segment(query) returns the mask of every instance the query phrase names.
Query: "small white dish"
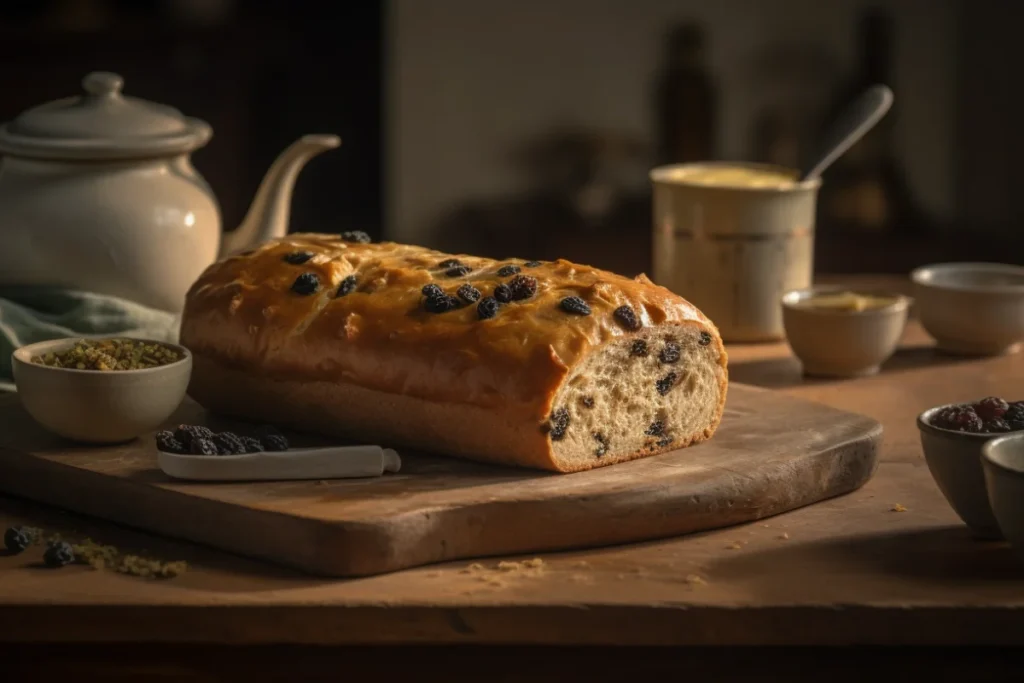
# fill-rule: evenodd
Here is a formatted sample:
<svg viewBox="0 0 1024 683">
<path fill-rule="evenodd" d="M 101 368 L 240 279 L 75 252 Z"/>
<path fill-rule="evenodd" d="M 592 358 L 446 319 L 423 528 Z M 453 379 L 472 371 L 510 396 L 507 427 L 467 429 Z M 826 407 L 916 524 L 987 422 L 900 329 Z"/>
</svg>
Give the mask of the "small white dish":
<svg viewBox="0 0 1024 683">
<path fill-rule="evenodd" d="M 402 461 L 396 451 L 378 446 L 349 446 L 267 452 L 236 455 L 186 455 L 157 451 L 159 467 L 168 475 L 178 479 L 198 481 L 272 481 L 376 477 L 388 472 L 399 472 Z"/>
<path fill-rule="evenodd" d="M 1024 336 L 1024 267 L 997 263 L 954 262 L 920 267 L 910 274 L 914 284 L 917 313 L 924 328 L 936 340 L 938 348 L 951 353 L 982 356 L 1007 354 L 1017 351 Z"/>
<path fill-rule="evenodd" d="M 898 293 L 865 291 L 837 286 L 817 286 L 788 292 L 782 298 L 783 320 L 788 344 L 801 363 L 805 375 L 823 377 L 862 377 L 876 374 L 897 349 L 906 324 L 911 299 Z M 844 303 L 861 302 L 865 308 L 842 305 Z"/>
<path fill-rule="evenodd" d="M 1019 556 L 1024 560 L 1024 433 L 1019 432 L 998 437 L 987 442 L 982 448 L 982 462 L 987 493 L 991 508 L 1002 534 L 1009 542 Z"/>
</svg>

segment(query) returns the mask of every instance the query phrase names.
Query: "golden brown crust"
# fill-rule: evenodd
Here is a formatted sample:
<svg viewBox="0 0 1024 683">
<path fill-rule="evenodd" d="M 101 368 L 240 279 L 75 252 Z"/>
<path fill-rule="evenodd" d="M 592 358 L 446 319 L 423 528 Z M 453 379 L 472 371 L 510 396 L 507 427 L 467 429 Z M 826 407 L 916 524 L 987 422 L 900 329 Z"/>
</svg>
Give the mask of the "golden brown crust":
<svg viewBox="0 0 1024 683">
<path fill-rule="evenodd" d="M 612 313 L 621 306 L 631 306 L 643 327 L 697 325 L 711 336 L 724 371 L 727 359 L 717 329 L 700 311 L 680 297 L 640 276 L 635 280 L 561 260 L 530 267 L 521 259 L 499 261 L 463 255 L 455 256 L 413 246 L 385 243 L 371 244 L 349 243 L 334 235 L 296 234 L 265 244 L 253 252 L 220 261 L 206 270 L 187 294 L 180 339 L 189 349 L 221 367 L 271 380 L 349 385 L 387 395 L 399 395 L 437 404 L 462 405 L 500 413 L 536 433 L 550 411 L 552 399 L 570 369 L 596 347 L 633 332 Z M 479 319 L 476 303 L 443 313 L 426 311 L 422 287 L 433 282 L 453 297 L 461 284 L 471 283 L 485 298 L 514 275 L 498 275 L 499 267 L 513 265 L 537 281 L 536 295 L 503 305 L 493 319 Z M 522 453 L 540 448 L 551 459 L 547 442 L 531 433 L 515 462 L 543 467 Z M 560 308 L 562 298 L 578 295 L 589 304 L 591 315 L 573 315 Z M 321 284 L 317 292 L 303 295 L 292 290 L 297 277 L 312 272 Z M 454 258 L 472 270 L 459 277 L 439 264 Z M 339 296 L 339 286 L 351 276 L 356 278 L 353 292 Z M 312 254 L 304 263 L 290 263 L 285 257 L 302 252 Z M 721 396 L 724 403 L 726 376 L 723 370 Z"/>
<path fill-rule="evenodd" d="M 523 429 L 514 416 L 471 405 L 438 403 L 400 394 L 385 393 L 348 384 L 310 380 L 273 378 L 226 366 L 201 354 L 193 354 L 193 379 L 188 391 L 208 409 L 218 413 L 290 427 L 314 433 L 384 444 L 502 464 L 549 470 L 557 469 L 546 446 L 546 439 L 539 429 Z"/>
<path fill-rule="evenodd" d="M 574 467 L 553 459 L 541 430 L 524 428 L 507 414 L 474 406 L 445 404 L 343 384 L 270 378 L 226 366 L 201 354 L 193 357 L 193 379 L 189 389 L 190 394 L 201 397 L 203 405 L 214 412 L 267 423 L 282 424 L 315 433 L 353 439 L 361 439 L 396 447 L 407 446 L 418 450 L 511 466 L 526 467 L 566 473 L 624 462 L 695 445 L 712 437 L 719 424 L 724 395 L 714 423 L 702 432 L 660 447 L 653 442 L 645 449 L 630 453 L 611 454 L 605 459 Z"/>
</svg>

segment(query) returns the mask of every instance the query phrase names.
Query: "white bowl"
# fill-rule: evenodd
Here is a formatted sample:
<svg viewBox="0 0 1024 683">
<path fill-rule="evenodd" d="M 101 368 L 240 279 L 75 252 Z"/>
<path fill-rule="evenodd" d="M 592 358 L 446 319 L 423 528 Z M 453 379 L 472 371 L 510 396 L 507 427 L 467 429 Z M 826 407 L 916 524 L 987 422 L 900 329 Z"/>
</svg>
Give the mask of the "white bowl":
<svg viewBox="0 0 1024 683">
<path fill-rule="evenodd" d="M 994 263 L 964 263 L 929 264 L 910 273 L 915 289 L 914 296 L 918 315 L 924 328 L 935 340 L 940 349 L 954 353 L 973 355 L 998 355 L 1018 350 L 1024 335 L 1024 267 Z"/>
<path fill-rule="evenodd" d="M 805 374 L 823 377 L 860 377 L 878 373 L 883 363 L 892 356 L 897 348 L 906 324 L 911 299 L 896 293 L 864 291 L 838 286 L 817 286 L 788 292 L 782 298 L 783 320 L 788 344 L 801 363 Z M 833 294 L 851 292 L 890 299 L 892 303 L 881 307 L 852 311 L 807 306 L 803 303 L 821 294 Z"/>
<path fill-rule="evenodd" d="M 192 369 L 192 356 L 184 347 L 151 340 L 140 340 L 148 343 L 161 344 L 175 350 L 183 356 L 180 360 L 164 365 L 136 370 L 99 371 L 51 367 L 31 362 L 31 358 L 49 352 L 59 353 L 73 346 L 80 339 L 69 338 L 37 343 L 18 348 L 12 355 L 13 374 L 21 403 L 32 417 L 51 432 L 75 441 L 100 444 L 122 443 L 157 429 L 177 410 L 185 395 Z"/>
<path fill-rule="evenodd" d="M 1011 544 L 1019 556 L 1024 560 L 1024 431 L 998 437 L 989 441 L 983 447 L 982 461 L 987 494 L 993 513 L 1004 536 Z"/>
</svg>

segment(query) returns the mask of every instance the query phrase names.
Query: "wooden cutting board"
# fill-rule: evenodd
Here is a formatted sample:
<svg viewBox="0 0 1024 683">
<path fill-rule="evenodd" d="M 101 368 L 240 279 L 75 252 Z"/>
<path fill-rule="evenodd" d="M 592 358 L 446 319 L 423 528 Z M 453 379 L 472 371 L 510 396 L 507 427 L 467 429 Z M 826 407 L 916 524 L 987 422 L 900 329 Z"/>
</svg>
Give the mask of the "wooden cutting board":
<svg viewBox="0 0 1024 683">
<path fill-rule="evenodd" d="M 649 540 L 737 524 L 774 515 L 857 489 L 874 473 L 882 426 L 870 418 L 748 386 L 731 384 L 723 423 L 713 440 L 688 449 L 590 471 L 566 475 L 491 466 L 402 450 L 403 471 L 377 479 L 217 484 L 183 483 L 169 479 L 158 469 L 151 437 L 122 446 L 97 448 L 70 444 L 43 431 L 22 409 L 16 395 L 0 396 L 0 490 L 78 512 L 327 576 L 364 576 L 455 559 L 537 552 Z M 221 429 L 242 427 L 208 415 L 188 400 L 169 424 L 198 423 Z M 327 443 L 301 438 L 297 443 Z"/>
</svg>

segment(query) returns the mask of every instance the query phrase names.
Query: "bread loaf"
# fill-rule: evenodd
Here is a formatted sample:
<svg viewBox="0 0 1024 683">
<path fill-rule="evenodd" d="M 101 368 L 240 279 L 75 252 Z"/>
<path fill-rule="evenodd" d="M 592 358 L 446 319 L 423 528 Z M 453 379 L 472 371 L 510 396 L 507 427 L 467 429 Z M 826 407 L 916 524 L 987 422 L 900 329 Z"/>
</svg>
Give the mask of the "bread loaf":
<svg viewBox="0 0 1024 683">
<path fill-rule="evenodd" d="M 209 266 L 187 294 L 180 339 L 195 355 L 189 394 L 208 410 L 308 431 L 486 461 L 570 473 L 682 448 L 711 438 L 721 419 L 727 391 L 727 356 L 716 327 L 696 307 L 641 275 L 634 280 L 563 260 L 545 262 L 453 256 L 419 247 L 388 243 L 371 244 L 362 232 L 342 235 L 295 234 Z"/>
</svg>

